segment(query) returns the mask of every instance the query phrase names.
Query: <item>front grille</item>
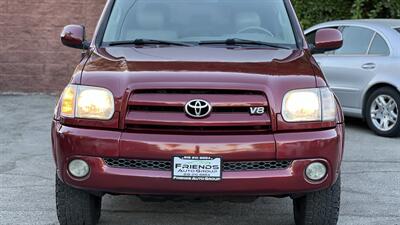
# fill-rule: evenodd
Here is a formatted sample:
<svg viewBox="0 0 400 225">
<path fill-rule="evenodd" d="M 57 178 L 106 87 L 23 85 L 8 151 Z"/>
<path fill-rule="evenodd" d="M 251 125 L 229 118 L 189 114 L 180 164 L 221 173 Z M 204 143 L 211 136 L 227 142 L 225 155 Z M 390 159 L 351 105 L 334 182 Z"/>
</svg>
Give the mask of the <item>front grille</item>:
<svg viewBox="0 0 400 225">
<path fill-rule="evenodd" d="M 231 90 L 225 89 L 227 90 L 221 89 L 144 89 L 140 90 L 136 90 L 135 93 L 146 94 L 192 94 L 203 95 L 208 94 L 219 95 L 223 94 L 236 95 L 262 95 L 263 93 L 259 91 L 243 90 Z"/>
<path fill-rule="evenodd" d="M 156 132 L 162 134 L 180 133 L 191 134 L 195 135 L 196 134 L 218 135 L 218 134 L 222 135 L 235 134 L 242 134 L 244 131 L 247 134 L 265 134 L 266 131 L 271 129 L 271 126 L 229 126 L 228 128 L 216 126 L 185 126 L 151 125 L 127 125 L 127 129 L 132 131 L 144 133 L 152 133 Z"/>
<path fill-rule="evenodd" d="M 231 162 L 223 162 L 223 170 L 228 172 L 243 171 L 252 171 L 275 170 L 286 169 L 290 167 L 292 161 L 286 160 L 282 160 L 278 161 L 253 161 Z M 146 170 L 150 170 L 171 171 L 171 161 L 151 160 L 145 160 L 123 159 L 109 158 L 105 158 L 104 161 L 107 166 L 115 168 L 138 169 Z"/>
<path fill-rule="evenodd" d="M 155 112 L 177 112 L 184 113 L 184 106 L 132 106 L 128 108 L 131 111 Z M 249 107 L 213 107 L 212 109 L 212 113 L 249 113 L 250 111 Z"/>
<path fill-rule="evenodd" d="M 149 132 L 162 134 L 167 132 L 177 134 L 186 133 L 197 134 L 201 133 L 217 135 L 218 134 L 230 134 L 234 135 L 249 134 L 264 134 L 272 132 L 272 121 L 266 96 L 263 92 L 250 90 L 234 90 L 214 89 L 210 90 L 198 89 L 145 89 L 143 90 L 136 90 L 129 96 L 125 118 L 123 125 L 127 132 L 145 133 Z M 199 119 L 192 118 L 185 113 L 185 104 L 194 99 L 201 99 L 209 102 L 212 106 L 212 111 L 207 117 Z M 264 107 L 266 112 L 262 115 L 251 115 L 250 110 L 251 107 Z"/>
</svg>

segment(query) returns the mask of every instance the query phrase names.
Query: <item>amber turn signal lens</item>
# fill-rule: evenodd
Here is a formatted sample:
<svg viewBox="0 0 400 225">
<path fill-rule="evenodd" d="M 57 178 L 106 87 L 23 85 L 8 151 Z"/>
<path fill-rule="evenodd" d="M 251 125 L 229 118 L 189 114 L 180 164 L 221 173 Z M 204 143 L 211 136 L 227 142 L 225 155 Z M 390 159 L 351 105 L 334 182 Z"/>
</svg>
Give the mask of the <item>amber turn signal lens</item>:
<svg viewBox="0 0 400 225">
<path fill-rule="evenodd" d="M 76 86 L 74 85 L 70 85 L 66 87 L 62 95 L 61 106 L 61 116 L 68 117 L 74 117 L 75 106 L 76 90 Z"/>
</svg>

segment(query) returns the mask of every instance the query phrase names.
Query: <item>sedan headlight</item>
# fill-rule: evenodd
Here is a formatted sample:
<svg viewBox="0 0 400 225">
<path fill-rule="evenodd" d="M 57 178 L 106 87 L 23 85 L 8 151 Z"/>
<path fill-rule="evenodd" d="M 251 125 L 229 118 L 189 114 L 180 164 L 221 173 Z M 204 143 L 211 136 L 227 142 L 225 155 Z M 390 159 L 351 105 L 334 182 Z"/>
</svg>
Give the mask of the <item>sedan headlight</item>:
<svg viewBox="0 0 400 225">
<path fill-rule="evenodd" d="M 334 121 L 336 118 L 336 103 L 334 95 L 329 88 L 315 88 L 311 89 L 304 89 L 289 91 L 285 96 L 283 100 L 282 109 L 282 115 L 285 121 L 290 122 L 299 122 L 322 121 Z"/>
<path fill-rule="evenodd" d="M 68 85 L 65 89 L 62 95 L 61 102 L 61 116 L 67 117 L 78 118 L 92 119 L 107 120 L 111 119 L 114 113 L 114 99 L 112 93 L 108 90 L 103 88 L 87 86 L 75 85 Z"/>
</svg>

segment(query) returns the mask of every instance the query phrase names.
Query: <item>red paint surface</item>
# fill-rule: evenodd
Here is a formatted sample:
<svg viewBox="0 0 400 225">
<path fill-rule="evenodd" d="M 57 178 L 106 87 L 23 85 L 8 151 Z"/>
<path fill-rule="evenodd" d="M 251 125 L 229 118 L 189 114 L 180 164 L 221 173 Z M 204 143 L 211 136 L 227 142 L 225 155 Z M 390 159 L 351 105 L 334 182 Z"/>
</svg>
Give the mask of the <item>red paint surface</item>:
<svg viewBox="0 0 400 225">
<path fill-rule="evenodd" d="M 234 194 L 243 195 L 277 195 L 311 191 L 326 188 L 335 182 L 340 165 L 343 149 L 343 126 L 339 124 L 337 128 L 320 131 L 315 131 L 273 134 L 269 135 L 215 136 L 141 134 L 67 127 L 58 125 L 53 127 L 54 147 L 55 153 L 58 157 L 57 166 L 60 175 L 67 184 L 80 188 L 114 193 L 135 194 L 169 194 L 226 195 Z M 141 159 L 149 159 L 168 160 L 177 155 L 202 155 L 223 157 L 224 161 L 268 160 L 281 160 L 290 159 L 294 160 L 292 166 L 285 170 L 258 171 L 248 172 L 223 172 L 223 182 L 215 183 L 205 183 L 172 181 L 171 172 L 108 168 L 101 159 L 105 157 L 115 157 Z M 321 183 L 309 183 L 304 176 L 304 169 L 312 161 L 323 161 L 328 167 L 329 174 Z M 78 180 L 70 176 L 66 170 L 68 161 L 77 158 L 83 159 L 91 165 L 91 174 L 83 180 Z"/>
<path fill-rule="evenodd" d="M 69 25 L 65 27 L 64 28 L 60 36 L 61 36 L 61 40 L 64 45 L 74 48 L 82 48 L 83 43 L 85 38 L 85 30 L 84 26 L 80 25 Z"/>
<path fill-rule="evenodd" d="M 342 34 L 339 30 L 330 28 L 325 28 L 327 29 L 321 29 L 317 31 L 315 39 L 315 46 L 317 49 L 334 50 L 339 48 L 342 47 L 343 43 L 343 39 Z"/>
</svg>

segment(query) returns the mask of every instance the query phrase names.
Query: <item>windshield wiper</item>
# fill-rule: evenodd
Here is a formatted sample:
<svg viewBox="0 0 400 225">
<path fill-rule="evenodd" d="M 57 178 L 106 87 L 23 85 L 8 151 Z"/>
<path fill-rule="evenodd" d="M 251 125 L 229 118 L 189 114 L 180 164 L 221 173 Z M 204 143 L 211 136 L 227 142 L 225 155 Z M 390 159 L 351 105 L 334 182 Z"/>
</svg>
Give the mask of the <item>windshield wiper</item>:
<svg viewBox="0 0 400 225">
<path fill-rule="evenodd" d="M 186 46 L 192 46 L 192 45 L 187 43 L 181 42 L 168 41 L 164 40 L 145 39 L 134 39 L 136 40 L 121 41 L 117 41 L 108 43 L 109 46 L 128 45 L 146 45 L 151 44 L 155 45 L 159 44 L 163 45 L 167 45 Z"/>
<path fill-rule="evenodd" d="M 290 47 L 278 44 L 260 41 L 243 39 L 236 38 L 232 38 L 230 39 L 222 40 L 218 40 L 202 41 L 197 44 L 202 45 L 211 45 L 216 44 L 235 45 L 252 45 L 265 46 L 275 48 L 287 49 L 291 49 Z"/>
</svg>

